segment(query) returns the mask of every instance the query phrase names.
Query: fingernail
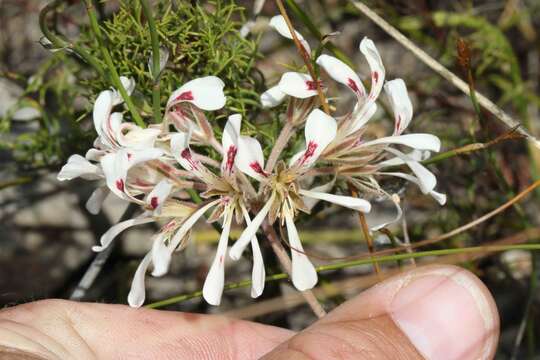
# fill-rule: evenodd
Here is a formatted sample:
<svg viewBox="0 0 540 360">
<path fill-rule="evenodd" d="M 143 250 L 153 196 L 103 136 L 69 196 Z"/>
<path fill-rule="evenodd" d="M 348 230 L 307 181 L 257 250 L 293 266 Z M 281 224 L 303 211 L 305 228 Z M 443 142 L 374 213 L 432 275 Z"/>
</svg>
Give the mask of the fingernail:
<svg viewBox="0 0 540 360">
<path fill-rule="evenodd" d="M 458 359 L 462 360 L 471 359 L 488 359 L 496 346 L 497 336 L 498 319 L 494 303 L 486 288 L 470 273 L 462 269 L 453 268 L 434 268 L 423 272 L 413 273 L 410 278 L 406 279 L 395 295 L 390 306 L 390 314 L 394 321 L 420 353 L 427 359 L 439 359 L 443 360 Z"/>
</svg>

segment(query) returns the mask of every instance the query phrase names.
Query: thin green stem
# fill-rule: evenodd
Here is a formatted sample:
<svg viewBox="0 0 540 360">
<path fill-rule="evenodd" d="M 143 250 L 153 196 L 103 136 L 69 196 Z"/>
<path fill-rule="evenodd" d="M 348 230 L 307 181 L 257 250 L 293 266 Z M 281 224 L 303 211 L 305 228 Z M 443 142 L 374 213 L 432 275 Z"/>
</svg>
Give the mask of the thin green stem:
<svg viewBox="0 0 540 360">
<path fill-rule="evenodd" d="M 99 24 L 98 23 L 96 12 L 91 0 L 85 0 L 87 11 L 90 21 L 90 26 L 97 40 L 101 52 L 112 79 L 112 84 L 117 88 L 130 112 L 134 121 L 141 127 L 145 127 L 145 123 L 140 115 L 137 111 L 131 99 L 126 90 L 121 83 L 120 78 L 116 69 L 109 51 L 104 42 Z"/>
<path fill-rule="evenodd" d="M 158 34 L 152 12 L 147 0 L 140 0 L 143 12 L 147 20 L 150 34 L 152 49 L 152 62 L 153 62 L 151 71 L 154 82 L 153 83 L 152 94 L 154 122 L 158 123 L 161 122 L 160 89 L 160 81 L 159 79 L 161 70 L 160 67 L 160 47 Z"/>
<path fill-rule="evenodd" d="M 341 269 L 375 263 L 390 262 L 407 259 L 416 258 L 457 254 L 477 252 L 493 252 L 522 249 L 523 250 L 540 250 L 540 244 L 519 244 L 517 245 L 504 245 L 482 246 L 461 248 L 437 250 L 382 256 L 343 262 L 339 262 L 332 264 L 320 266 L 316 268 L 316 272 L 321 272 Z M 197 291 L 192 293 L 177 296 L 167 299 L 149 304 L 144 307 L 148 308 L 159 308 L 202 296 L 202 291 Z M 251 280 L 244 280 L 239 282 L 229 283 L 225 285 L 224 290 L 228 290 L 246 287 L 251 285 Z M 268 282 L 287 279 L 288 275 L 284 273 L 271 275 L 266 277 L 265 281 Z"/>
<path fill-rule="evenodd" d="M 52 44 L 55 48 L 65 48 L 71 50 L 78 55 L 98 72 L 100 76 L 105 77 L 105 71 L 97 59 L 83 48 L 77 44 L 63 39 L 50 30 L 47 24 L 47 15 L 51 12 L 56 10 L 61 4 L 63 0 L 56 0 L 49 3 L 40 11 L 39 18 L 39 25 L 43 34 Z"/>
</svg>

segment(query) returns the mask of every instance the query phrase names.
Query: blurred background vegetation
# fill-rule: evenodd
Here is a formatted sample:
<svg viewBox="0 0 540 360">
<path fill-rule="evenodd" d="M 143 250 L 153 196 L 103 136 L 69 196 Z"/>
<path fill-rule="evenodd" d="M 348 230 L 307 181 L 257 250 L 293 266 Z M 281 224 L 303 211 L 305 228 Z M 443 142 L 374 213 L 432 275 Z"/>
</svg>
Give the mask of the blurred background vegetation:
<svg viewBox="0 0 540 360">
<path fill-rule="evenodd" d="M 97 92 L 112 85 L 67 47 L 60 48 L 43 40 L 39 24 L 39 11 L 49 2 L 38 0 L 1 0 L 0 11 L 0 306 L 46 297 L 69 297 L 94 258 L 90 248 L 105 230 L 123 215 L 126 206 L 111 198 L 102 214 L 92 217 L 83 207 L 93 185 L 82 182 L 59 184 L 54 175 L 70 154 L 86 152 L 95 137 L 91 119 L 91 104 Z M 540 2 L 536 0 L 432 1 L 370 1 L 364 2 L 433 57 L 515 117 L 536 136 L 540 136 L 539 97 L 540 63 Z M 234 111 L 247 115 L 247 131 L 261 133 L 268 147 L 280 127 L 275 113 L 260 110 L 257 95 L 275 83 L 286 68 L 301 68 L 301 59 L 292 45 L 267 29 L 268 19 L 278 13 L 273 1 L 268 1 L 256 21 L 252 35 L 244 40 L 237 31 L 251 15 L 251 1 L 188 1 L 160 0 L 152 2 L 161 45 L 171 53 L 161 77 L 161 104 L 165 103 L 169 93 L 191 78 L 213 73 L 225 80 L 228 98 L 227 111 L 216 113 L 216 129 L 221 128 L 225 115 Z M 381 53 L 389 78 L 403 77 L 407 84 L 416 110 L 411 131 L 434 133 L 443 140 L 443 152 L 476 142 L 486 142 L 510 131 L 486 110 L 475 111 L 472 100 L 432 71 L 345 0 L 286 1 L 295 26 L 317 48 L 321 35 L 339 31 L 326 46 L 349 60 L 365 79 L 369 76 L 367 65 L 356 47 L 364 35 L 373 39 Z M 388 228 L 396 237 L 414 242 L 443 234 L 467 223 L 500 206 L 531 184 L 540 174 L 540 153 L 521 139 L 509 139 L 484 150 L 449 158 L 430 166 L 439 180 L 438 189 L 448 195 L 448 205 L 441 207 L 408 185 L 405 198 L 406 223 Z M 514 250 L 500 253 L 485 253 L 421 260 L 458 263 L 477 273 L 495 295 L 503 321 L 499 358 L 540 357 L 540 293 L 537 289 L 540 260 L 534 253 Z M 152 122 L 151 92 L 153 80 L 147 68 L 152 46 L 138 0 L 95 2 L 102 28 L 118 72 L 136 78 L 135 104 L 146 122 Z M 538 191 L 511 208 L 465 232 L 424 249 L 446 249 L 481 245 L 538 242 L 540 231 Z M 297 329 L 314 320 L 307 307 L 297 300 L 298 311 L 291 312 L 281 298 L 293 293 L 286 282 L 270 283 L 262 299 L 253 303 L 246 289 L 226 292 L 221 308 L 209 308 L 197 298 L 169 305 L 173 310 L 222 312 L 233 311 L 235 315 Z M 308 251 L 336 259 L 367 252 L 355 215 L 332 208 L 324 208 L 301 226 Z M 148 280 L 149 302 L 200 289 L 218 236 L 210 227 L 201 226 L 192 243 L 179 257 L 167 277 Z M 127 232 L 85 295 L 84 300 L 123 302 L 138 259 L 149 246 L 148 236 L 152 228 Z M 95 39 L 89 29 L 83 3 L 75 1 L 56 1 L 44 18 L 43 24 L 101 60 Z M 318 295 L 329 309 L 376 281 L 371 264 L 324 273 Z M 228 266 L 227 281 L 236 281 L 250 277 L 249 262 Z M 470 66 L 465 70 L 460 63 L 456 45 L 463 40 L 469 48 Z M 392 124 L 379 113 L 372 130 L 380 135 Z M 393 246 L 385 234 L 375 234 L 377 251 Z M 386 271 L 409 265 L 409 261 L 385 263 Z M 278 266 L 267 256 L 268 273 L 279 272 Z M 406 184 L 393 182 L 384 185 L 400 192 Z"/>
</svg>

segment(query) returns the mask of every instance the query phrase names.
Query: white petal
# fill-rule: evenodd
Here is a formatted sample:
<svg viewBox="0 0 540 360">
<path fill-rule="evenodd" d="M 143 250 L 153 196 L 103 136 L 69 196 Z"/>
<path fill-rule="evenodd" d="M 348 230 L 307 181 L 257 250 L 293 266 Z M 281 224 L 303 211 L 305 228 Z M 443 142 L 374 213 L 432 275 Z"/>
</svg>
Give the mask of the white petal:
<svg viewBox="0 0 540 360">
<path fill-rule="evenodd" d="M 98 166 L 91 163 L 86 159 L 79 155 L 75 154 L 70 156 L 67 162 L 61 169 L 56 178 L 60 181 L 70 180 L 74 178 L 79 177 L 89 180 L 94 180 L 98 179 L 102 177 L 102 173 Z"/>
<path fill-rule="evenodd" d="M 130 123 L 124 123 L 119 127 L 118 131 L 115 136 L 120 145 L 127 147 L 138 149 L 148 148 L 153 147 L 155 142 L 161 131 L 160 129 L 152 128 L 142 128 L 134 124 Z"/>
<path fill-rule="evenodd" d="M 332 142 L 336 135 L 337 131 L 337 123 L 335 119 L 318 109 L 314 109 L 308 116 L 306 122 L 305 129 L 306 149 L 301 157 L 296 162 L 297 165 L 306 167 L 313 164 L 328 145 Z"/>
<path fill-rule="evenodd" d="M 201 165 L 199 161 L 195 159 L 194 155 L 189 146 L 191 136 L 191 132 L 187 133 L 179 132 L 172 135 L 170 141 L 171 150 L 173 155 L 180 165 L 187 171 L 191 171 L 199 169 Z"/>
<path fill-rule="evenodd" d="M 167 102 L 167 109 L 174 105 L 185 101 L 193 104 L 201 110 L 212 111 L 220 109 L 226 104 L 226 98 L 223 89 L 225 84 L 222 80 L 214 76 L 209 76 L 205 77 L 199 78 L 190 81 L 172 93 Z"/>
<path fill-rule="evenodd" d="M 112 110 L 113 104 L 113 92 L 109 90 L 105 90 L 100 93 L 96 99 L 94 104 L 93 111 L 93 120 L 95 129 L 98 135 L 102 141 L 105 140 L 107 145 L 110 145 L 110 141 L 107 140 L 107 136 L 103 129 L 106 128 L 105 124 L 108 120 Z"/>
<path fill-rule="evenodd" d="M 327 55 L 323 54 L 317 58 L 316 63 L 322 67 L 326 71 L 328 75 L 336 81 L 343 84 L 347 86 L 359 97 L 366 97 L 366 91 L 364 87 L 362 82 L 356 73 L 346 64 L 340 60 L 332 56 Z"/>
<path fill-rule="evenodd" d="M 336 178 L 333 179 L 333 180 L 329 182 L 315 187 L 309 190 L 312 192 L 317 192 L 328 193 L 333 187 L 335 183 Z M 313 198 L 307 197 L 303 197 L 304 204 L 307 208 L 307 209 L 311 211 L 319 201 L 320 199 Z"/>
<path fill-rule="evenodd" d="M 381 175 L 385 175 L 399 177 L 407 180 L 414 183 L 420 187 L 421 187 L 421 181 L 416 177 L 409 174 L 398 172 L 382 172 L 378 173 Z M 445 204 L 447 200 L 447 196 L 444 194 L 432 190 L 426 193 L 428 194 L 434 198 L 440 205 L 445 205 Z"/>
<path fill-rule="evenodd" d="M 133 78 L 129 78 L 124 76 L 120 76 L 120 81 L 123 87 L 126 91 L 128 95 L 131 95 L 135 87 L 135 81 Z M 118 89 L 114 89 L 112 93 L 113 97 L 113 106 L 123 103 L 124 100 L 119 90 Z"/>
<path fill-rule="evenodd" d="M 293 284 L 298 290 L 303 291 L 313 288 L 316 284 L 318 280 L 317 272 L 315 268 L 308 258 L 303 252 L 304 250 L 300 241 L 298 233 L 291 215 L 287 214 L 285 215 L 288 238 L 289 243 L 291 247 L 292 267 L 292 280 Z"/>
<path fill-rule="evenodd" d="M 219 240 L 217 251 L 204 283 L 203 288 L 203 296 L 207 303 L 216 306 L 220 304 L 224 286 L 224 273 L 225 259 L 232 218 L 232 211 L 229 210 L 225 215 L 224 225 Z"/>
<path fill-rule="evenodd" d="M 240 135 L 241 122 L 242 118 L 240 114 L 234 114 L 229 116 L 223 132 L 222 139 L 223 155 L 222 168 L 222 172 L 227 172 L 225 173 L 231 174 L 233 170 L 237 152 L 238 152 L 238 139 Z"/>
<path fill-rule="evenodd" d="M 395 79 L 387 82 L 384 87 L 394 114 L 395 122 L 394 135 L 399 135 L 408 127 L 413 115 L 413 109 L 411 101 L 409 97 L 405 83 L 402 79 Z"/>
<path fill-rule="evenodd" d="M 255 217 L 249 225 L 244 230 L 239 238 L 230 249 L 229 254 L 230 258 L 234 260 L 239 260 L 244 250 L 254 236 L 269 212 L 273 202 L 276 196 L 273 192 L 268 201 Z"/>
<path fill-rule="evenodd" d="M 184 221 L 174 236 L 171 240 L 169 246 L 169 250 L 171 253 L 179 246 L 180 242 L 194 225 L 198 219 L 202 217 L 206 211 L 217 204 L 217 203 L 222 200 L 218 199 L 204 205 L 192 214 L 189 218 Z"/>
<path fill-rule="evenodd" d="M 365 37 L 361 42 L 359 47 L 361 52 L 366 58 L 370 67 L 371 71 L 371 87 L 369 97 L 372 101 L 376 99 L 379 95 L 383 86 L 384 82 L 385 74 L 385 69 L 380 56 L 377 49 L 374 44 L 373 41 Z"/>
<path fill-rule="evenodd" d="M 370 120 L 377 110 L 377 106 L 375 102 L 368 101 L 361 108 L 358 112 L 353 112 L 353 118 L 348 134 L 355 132 L 360 129 Z"/>
<path fill-rule="evenodd" d="M 394 205 L 396 209 L 396 216 L 392 219 L 391 220 L 380 223 L 374 224 L 371 222 L 371 218 L 368 217 L 367 220 L 369 227 L 371 231 L 376 231 L 385 227 L 390 224 L 394 223 L 401 219 L 403 212 L 400 206 L 400 200 L 398 195 L 396 194 L 386 197 L 390 200 L 391 200 Z"/>
<path fill-rule="evenodd" d="M 404 160 L 407 165 L 414 173 L 418 181 L 418 185 L 423 193 L 427 194 L 435 188 L 437 181 L 435 175 L 431 173 L 428 169 L 418 162 L 408 157 L 404 154 L 396 150 L 391 148 L 387 148 L 386 151 L 390 152 Z"/>
<path fill-rule="evenodd" d="M 308 98 L 317 95 L 317 85 L 308 74 L 299 73 L 297 72 L 288 72 L 283 74 L 279 83 L 278 84 L 279 90 L 287 95 L 302 99 Z"/>
<path fill-rule="evenodd" d="M 285 20 L 282 15 L 278 15 L 273 17 L 270 21 L 269 25 L 277 31 L 282 36 L 289 39 L 294 39 Z M 298 31 L 294 30 L 296 36 L 308 54 L 311 53 L 311 50 L 308 43 Z"/>
<path fill-rule="evenodd" d="M 89 198 L 86 203 L 86 208 L 91 214 L 96 215 L 98 214 L 104 201 L 109 193 L 109 189 L 103 186 L 98 188 L 93 192 Z"/>
<path fill-rule="evenodd" d="M 164 179 L 159 182 L 149 194 L 147 197 L 146 202 L 155 212 L 159 213 L 160 210 L 165 201 L 169 196 L 173 187 L 173 186 L 168 180 Z"/>
<path fill-rule="evenodd" d="M 153 245 L 151 251 L 151 255 L 153 266 L 152 276 L 157 277 L 162 276 L 166 274 L 168 270 L 171 258 L 171 253 L 168 248 L 164 241 L 163 235 L 159 235 L 153 240 Z"/>
<path fill-rule="evenodd" d="M 264 181 L 268 175 L 264 172 L 264 157 L 261 145 L 256 139 L 244 136 L 240 136 L 238 139 L 238 151 L 236 157 L 236 165 L 240 171 L 260 181 Z"/>
<path fill-rule="evenodd" d="M 263 107 L 267 108 L 271 108 L 281 104 L 286 96 L 286 94 L 279 89 L 281 88 L 277 85 L 275 86 L 270 88 L 266 91 L 260 96 L 260 100 Z"/>
<path fill-rule="evenodd" d="M 371 208 L 371 204 L 366 200 L 359 198 L 354 197 L 337 195 L 320 192 L 306 190 L 300 189 L 299 193 L 304 196 L 313 198 L 333 203 L 343 207 L 366 213 L 370 212 Z"/>
<path fill-rule="evenodd" d="M 430 157 L 430 153 L 429 151 L 425 151 L 414 149 L 406 155 L 415 161 L 421 162 L 429 158 Z M 399 157 L 395 157 L 390 159 L 379 163 L 378 165 L 382 167 L 395 166 L 405 164 L 405 161 L 399 158 Z"/>
<path fill-rule="evenodd" d="M 90 148 L 85 155 L 85 158 L 90 161 L 92 161 L 99 162 L 102 156 L 104 156 L 107 152 L 103 150 L 99 150 L 94 148 Z"/>
<path fill-rule="evenodd" d="M 253 236 L 251 240 L 253 259 L 252 278 L 251 297 L 256 298 L 260 296 L 263 292 L 265 285 L 265 278 L 266 276 L 263 258 L 259 245 L 257 237 Z M 242 204 L 242 211 L 247 225 L 251 224 L 251 220 L 248 212 L 246 208 Z"/>
<path fill-rule="evenodd" d="M 395 136 L 384 137 L 363 143 L 361 146 L 366 146 L 382 144 L 399 144 L 407 146 L 413 148 L 421 150 L 427 150 L 436 152 L 440 151 L 441 143 L 440 139 L 434 135 L 430 134 L 418 133 L 410 134 Z"/>
<path fill-rule="evenodd" d="M 151 254 L 149 251 L 145 256 L 139 265 L 136 271 L 132 282 L 130 291 L 128 295 L 128 304 L 132 307 L 141 307 L 145 300 L 145 275 L 149 265 L 151 261 Z"/>
<path fill-rule="evenodd" d="M 129 219 L 118 223 L 113 226 L 106 232 L 101 236 L 100 241 L 101 246 L 93 246 L 92 250 L 96 252 L 100 252 L 107 248 L 118 235 L 125 230 L 133 226 L 147 223 L 155 221 L 152 217 L 138 217 L 133 219 Z M 145 212 L 141 215 L 147 215 Z"/>
</svg>

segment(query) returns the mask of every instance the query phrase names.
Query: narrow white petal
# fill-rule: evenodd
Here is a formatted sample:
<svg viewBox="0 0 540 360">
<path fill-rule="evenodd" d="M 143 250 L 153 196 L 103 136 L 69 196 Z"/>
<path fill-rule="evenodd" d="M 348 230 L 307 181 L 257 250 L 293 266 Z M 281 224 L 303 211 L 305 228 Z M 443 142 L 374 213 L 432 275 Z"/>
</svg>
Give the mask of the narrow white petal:
<svg viewBox="0 0 540 360">
<path fill-rule="evenodd" d="M 193 104 L 201 110 L 212 111 L 220 109 L 226 104 L 226 98 L 223 89 L 225 84 L 222 80 L 214 76 L 208 76 L 195 79 L 190 81 L 172 93 L 167 102 L 167 108 L 182 102 L 189 102 Z"/>
<path fill-rule="evenodd" d="M 279 90 L 287 95 L 302 99 L 308 98 L 317 95 L 317 85 L 308 74 L 301 73 L 295 72 L 288 72 L 283 74 L 279 83 L 278 84 Z"/>
<path fill-rule="evenodd" d="M 367 146 L 383 144 L 398 144 L 421 150 L 427 150 L 436 152 L 440 151 L 441 143 L 440 139 L 434 135 L 430 134 L 418 133 L 413 134 L 408 134 L 404 135 L 384 137 L 366 142 L 360 146 Z"/>
<path fill-rule="evenodd" d="M 410 152 L 406 154 L 406 155 L 415 161 L 421 162 L 429 158 L 430 156 L 430 152 L 428 151 L 424 151 L 415 149 Z M 405 164 L 405 161 L 399 158 L 399 157 L 395 157 L 381 162 L 378 165 L 382 167 L 393 166 L 395 166 Z"/>
<path fill-rule="evenodd" d="M 165 275 L 168 271 L 171 258 L 171 253 L 168 248 L 164 241 L 163 235 L 159 235 L 153 240 L 153 245 L 151 251 L 151 255 L 153 266 L 152 276 L 159 277 Z"/>
<path fill-rule="evenodd" d="M 385 74 L 385 69 L 380 56 L 376 47 L 372 40 L 366 37 L 361 41 L 359 48 L 361 52 L 366 58 L 370 67 L 371 71 L 371 87 L 369 97 L 372 101 L 376 99 L 379 95 L 383 86 L 384 82 Z"/>
<path fill-rule="evenodd" d="M 359 198 L 347 196 L 337 195 L 321 192 L 312 191 L 300 189 L 299 193 L 304 196 L 313 198 L 333 203 L 338 205 L 344 207 L 354 210 L 366 213 L 370 212 L 371 208 L 371 204 L 366 200 Z"/>
<path fill-rule="evenodd" d="M 399 135 L 407 128 L 412 119 L 413 113 L 413 109 L 411 101 L 408 95 L 408 92 L 405 83 L 402 79 L 395 79 L 387 82 L 384 87 L 393 111 L 395 120 L 394 135 Z"/>
<path fill-rule="evenodd" d="M 435 175 L 429 171 L 426 167 L 399 151 L 391 148 L 384 149 L 385 150 L 401 158 L 414 173 L 418 181 L 418 185 L 423 193 L 427 194 L 435 188 L 437 181 Z"/>
<path fill-rule="evenodd" d="M 160 129 L 152 128 L 141 128 L 135 124 L 129 123 L 124 123 L 119 127 L 115 136 L 119 144 L 125 147 L 140 149 L 149 148 L 153 147 L 155 142 L 161 131 Z"/>
<path fill-rule="evenodd" d="M 93 191 L 93 192 L 89 198 L 86 203 L 86 208 L 91 214 L 96 215 L 98 214 L 101 209 L 103 203 L 109 193 L 109 189 L 104 186 L 102 186 Z"/>
<path fill-rule="evenodd" d="M 348 134 L 352 134 L 352 133 L 357 131 L 363 127 L 372 117 L 377 111 L 377 106 L 375 102 L 371 101 L 367 101 L 364 106 L 363 105 L 359 111 L 353 113 L 353 118 Z"/>
<path fill-rule="evenodd" d="M 139 265 L 136 271 L 132 282 L 130 291 L 128 295 L 128 304 L 132 307 L 141 307 L 145 300 L 145 275 L 149 265 L 151 261 L 151 254 L 149 251 L 145 256 Z"/>
<path fill-rule="evenodd" d="M 259 181 L 264 181 L 267 175 L 264 171 L 264 157 L 261 145 L 256 139 L 245 136 L 240 136 L 238 139 L 238 151 L 236 157 L 236 165 L 240 171 L 254 178 Z"/>
<path fill-rule="evenodd" d="M 367 218 L 367 220 L 369 227 L 371 231 L 376 231 L 381 229 L 385 227 L 390 224 L 394 223 L 401 219 L 403 212 L 400 206 L 400 200 L 398 195 L 394 194 L 393 196 L 389 196 L 387 197 L 394 205 L 396 209 L 396 216 L 392 219 L 391 220 L 380 223 L 373 224 L 370 218 Z"/>
<path fill-rule="evenodd" d="M 146 199 L 147 205 L 151 207 L 155 212 L 159 213 L 162 206 L 165 201 L 169 196 L 173 187 L 173 186 L 168 180 L 164 179 L 159 182 L 149 194 Z"/>
<path fill-rule="evenodd" d="M 251 294 L 252 298 L 256 298 L 260 296 L 263 292 L 265 285 L 265 279 L 266 275 L 265 271 L 264 262 L 257 238 L 256 236 L 253 236 L 251 240 L 252 251 L 253 257 L 252 280 Z M 242 204 L 242 210 L 247 227 L 251 222 L 251 220 L 248 212 L 246 208 Z"/>
<path fill-rule="evenodd" d="M 270 88 L 266 91 L 260 96 L 260 100 L 263 107 L 267 108 L 271 108 L 276 106 L 282 103 L 286 95 L 283 91 L 281 91 L 279 86 L 277 85 L 275 86 Z"/>
<path fill-rule="evenodd" d="M 123 87 L 126 91 L 128 95 L 131 95 L 134 90 L 136 84 L 134 79 L 133 78 L 129 78 L 125 76 L 120 76 L 120 81 Z M 117 89 L 113 91 L 113 105 L 117 105 L 123 102 L 123 99 L 118 89 Z"/>
<path fill-rule="evenodd" d="M 273 17 L 270 21 L 269 25 L 277 31 L 282 36 L 289 39 L 294 39 L 285 20 L 282 15 L 278 15 Z M 308 53 L 312 53 L 308 43 L 304 38 L 298 31 L 294 30 L 296 36 L 304 48 Z"/>
<path fill-rule="evenodd" d="M 239 238 L 230 249 L 229 254 L 230 258 L 234 260 L 239 260 L 242 254 L 246 247 L 251 241 L 251 239 L 255 236 L 257 231 L 266 217 L 269 211 L 276 196 L 273 192 L 268 201 L 255 217 L 249 225 L 244 230 Z"/>
<path fill-rule="evenodd" d="M 220 200 L 218 199 L 206 204 L 193 213 L 189 218 L 185 220 L 172 239 L 169 246 L 169 250 L 171 253 L 179 246 L 180 242 L 194 225 L 200 217 L 202 217 L 206 211 L 217 204 Z"/>
<path fill-rule="evenodd" d="M 331 78 L 340 83 L 345 85 L 355 93 L 358 97 L 362 98 L 366 96 L 366 91 L 361 80 L 355 72 L 346 64 L 342 61 L 332 56 L 323 54 L 317 58 L 316 63 L 322 67 Z"/>
<path fill-rule="evenodd" d="M 335 119 L 318 109 L 314 109 L 308 116 L 306 121 L 305 130 L 306 149 L 297 161 L 296 165 L 307 167 L 314 164 L 326 147 L 332 142 L 336 135 L 337 131 L 337 123 Z"/>
<path fill-rule="evenodd" d="M 333 187 L 335 183 L 336 178 L 333 179 L 333 180 L 329 182 L 315 187 L 309 190 L 312 192 L 324 193 L 328 193 Z M 308 197 L 304 197 L 303 199 L 304 203 L 307 208 L 307 209 L 311 211 L 319 201 L 320 199 Z"/>
<path fill-rule="evenodd" d="M 421 180 L 418 178 L 409 174 L 404 173 L 400 172 L 382 172 L 378 173 L 381 175 L 385 175 L 399 177 L 407 180 L 414 183 L 419 186 L 422 191 L 422 187 Z M 444 205 L 445 204 L 447 200 L 447 196 L 444 194 L 432 190 L 428 192 L 423 192 L 427 194 L 428 194 L 434 198 L 440 205 Z"/>
<path fill-rule="evenodd" d="M 225 215 L 224 222 L 218 245 L 217 251 L 204 283 L 203 288 L 203 298 L 210 304 L 216 306 L 220 304 L 224 286 L 224 276 L 225 258 L 227 249 L 228 241 L 232 219 L 232 211 L 229 210 Z"/>
<path fill-rule="evenodd" d="M 85 158 L 90 161 L 92 161 L 99 162 L 102 156 L 106 155 L 106 151 L 102 150 L 94 149 L 96 148 L 90 148 L 85 155 Z"/>
<path fill-rule="evenodd" d="M 148 223 L 155 221 L 153 217 L 138 217 L 133 219 L 129 219 L 116 224 L 101 236 L 100 241 L 101 246 L 93 246 L 92 250 L 96 252 L 100 252 L 107 248 L 118 235 L 125 230 L 133 226 Z M 147 215 L 145 212 L 143 215 Z"/>
<path fill-rule="evenodd" d="M 309 290 L 315 286 L 318 280 L 317 272 L 315 268 L 308 258 L 303 252 L 304 251 L 295 225 L 291 215 L 288 212 L 285 216 L 288 238 L 289 243 L 291 247 L 292 267 L 292 281 L 294 286 L 301 291 Z"/>
<path fill-rule="evenodd" d="M 94 180 L 98 179 L 102 177 L 102 173 L 99 167 L 91 163 L 84 157 L 78 154 L 74 154 L 69 157 L 67 162 L 61 169 L 56 178 L 60 181 L 70 180 L 79 177 L 89 180 Z"/>
<path fill-rule="evenodd" d="M 241 123 L 242 118 L 240 114 L 234 114 L 229 116 L 223 132 L 222 139 L 223 155 L 223 159 L 221 168 L 223 173 L 231 174 L 233 171 L 237 153 L 238 151 L 238 139 L 240 135 Z"/>
<path fill-rule="evenodd" d="M 100 93 L 99 94 L 95 101 L 93 109 L 93 120 L 95 129 L 99 137 L 102 139 L 106 138 L 106 134 L 104 132 L 104 124 L 108 121 L 113 105 L 113 92 L 109 90 L 105 90 Z M 106 144 L 109 144 L 108 140 Z"/>
</svg>

